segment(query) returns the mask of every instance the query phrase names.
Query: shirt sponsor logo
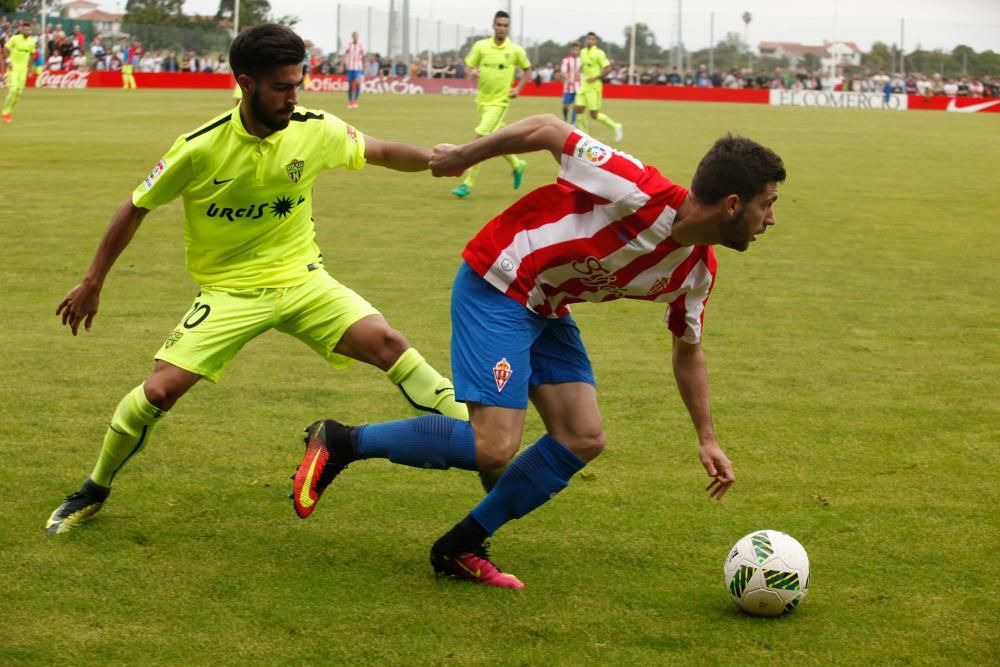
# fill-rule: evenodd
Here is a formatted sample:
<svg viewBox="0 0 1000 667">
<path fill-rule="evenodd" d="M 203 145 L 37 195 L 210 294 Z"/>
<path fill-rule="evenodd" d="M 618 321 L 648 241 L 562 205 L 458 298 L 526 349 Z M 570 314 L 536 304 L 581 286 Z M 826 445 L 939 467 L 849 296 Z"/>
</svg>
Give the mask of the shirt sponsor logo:
<svg viewBox="0 0 1000 667">
<path fill-rule="evenodd" d="M 498 392 L 502 392 L 509 379 L 513 373 L 511 366 L 505 357 L 497 362 L 493 368 L 493 373 Z"/>
<path fill-rule="evenodd" d="M 346 127 L 346 131 L 348 138 L 356 144 L 358 140 L 357 137 L 357 133 L 355 129 L 351 126 L 347 125 Z"/>
<path fill-rule="evenodd" d="M 167 167 L 166 161 L 161 158 L 144 181 L 145 186 L 147 191 L 151 190 L 153 186 L 158 179 L 165 171 Z"/>
<path fill-rule="evenodd" d="M 615 284 L 618 278 L 606 269 L 597 258 L 590 256 L 582 262 L 573 262 L 572 267 L 575 271 L 584 276 L 580 280 L 586 286 L 595 290 L 609 292 L 619 297 L 624 296 L 625 292 Z"/>
<path fill-rule="evenodd" d="M 251 203 L 242 207 L 221 207 L 212 201 L 205 213 L 206 217 L 226 219 L 231 222 L 239 220 L 259 220 L 268 209 L 273 218 L 283 219 L 289 216 L 295 208 L 306 201 L 304 196 L 299 196 L 298 201 L 286 196 L 277 196 L 274 201 L 258 203 Z"/>
<path fill-rule="evenodd" d="M 294 160 L 286 165 L 286 170 L 290 179 L 291 179 L 293 183 L 298 183 L 302 175 L 304 168 L 304 161 L 300 160 Z"/>
</svg>

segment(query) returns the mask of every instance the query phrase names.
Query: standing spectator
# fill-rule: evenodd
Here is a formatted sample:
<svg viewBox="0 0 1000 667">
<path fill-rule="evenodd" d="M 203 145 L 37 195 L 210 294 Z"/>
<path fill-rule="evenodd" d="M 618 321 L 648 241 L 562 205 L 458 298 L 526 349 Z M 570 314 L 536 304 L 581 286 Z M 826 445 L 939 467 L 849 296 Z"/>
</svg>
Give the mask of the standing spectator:
<svg viewBox="0 0 1000 667">
<path fill-rule="evenodd" d="M 161 70 L 164 72 L 175 73 L 179 71 L 180 67 L 175 52 L 171 50 L 169 50 L 163 60 L 161 66 Z"/>
<path fill-rule="evenodd" d="M 684 72 L 682 81 L 683 85 L 687 87 L 692 87 L 696 85 L 696 79 L 693 71 L 689 69 Z"/>
<path fill-rule="evenodd" d="M 537 83 L 547 83 L 552 81 L 555 74 L 553 63 L 547 62 L 544 66 L 537 69 L 535 79 Z"/>
<path fill-rule="evenodd" d="M 364 76 L 373 79 L 377 78 L 379 76 L 381 67 L 379 62 L 377 59 L 375 54 L 369 54 L 367 57 L 367 61 L 364 67 Z"/>
<path fill-rule="evenodd" d="M 404 60 L 402 56 L 398 56 L 395 63 L 393 67 L 393 72 L 394 76 L 401 77 L 405 77 L 407 74 L 407 68 Z"/>
<path fill-rule="evenodd" d="M 348 88 L 347 92 L 349 109 L 357 108 L 361 89 L 362 79 L 365 73 L 365 49 L 359 41 L 359 36 L 357 32 L 353 32 L 351 41 L 346 46 L 344 50 L 342 60 L 346 74 Z"/>
<path fill-rule="evenodd" d="M 695 78 L 695 85 L 699 87 L 711 87 L 712 83 L 711 78 L 708 72 L 706 64 L 699 65 L 697 74 Z"/>
<path fill-rule="evenodd" d="M 225 54 L 219 54 L 216 67 L 214 72 L 222 74 L 227 74 L 231 73 L 231 69 Z"/>
<path fill-rule="evenodd" d="M 75 25 L 72 40 L 74 48 L 79 49 L 81 53 L 85 53 L 86 43 L 86 36 L 82 31 L 80 25 Z"/>
<path fill-rule="evenodd" d="M 722 82 L 722 88 L 736 89 L 741 88 L 742 84 L 742 79 L 741 79 L 737 68 L 734 68 L 727 73 Z"/>
<path fill-rule="evenodd" d="M 683 80 L 678 70 L 678 66 L 672 66 L 670 72 L 667 77 L 667 85 L 674 86 L 682 86 Z"/>
</svg>

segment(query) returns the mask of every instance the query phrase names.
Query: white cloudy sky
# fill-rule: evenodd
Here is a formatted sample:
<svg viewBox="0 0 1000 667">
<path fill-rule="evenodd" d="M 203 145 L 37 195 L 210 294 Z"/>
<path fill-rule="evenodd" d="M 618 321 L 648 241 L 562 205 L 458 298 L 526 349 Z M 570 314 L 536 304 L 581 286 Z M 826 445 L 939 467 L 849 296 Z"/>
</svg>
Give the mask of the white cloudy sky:
<svg viewBox="0 0 1000 667">
<path fill-rule="evenodd" d="M 854 41 L 866 50 L 874 40 L 897 44 L 901 38 L 908 51 L 916 47 L 950 49 L 961 43 L 977 49 L 1000 51 L 1000 0 L 763 0 L 512 0 L 411 0 L 411 18 L 420 18 L 421 45 L 448 49 L 474 31 L 487 32 L 495 9 L 513 8 L 513 36 L 526 42 L 546 40 L 567 41 L 591 30 L 619 44 L 633 15 L 650 25 L 661 47 L 676 43 L 678 1 L 682 6 L 681 32 L 685 45 L 692 50 L 708 46 L 713 33 L 716 42 L 731 30 L 747 36 L 752 45 L 762 41 L 794 41 L 813 44 L 832 39 Z M 356 29 L 372 51 L 385 51 L 389 0 L 341 3 L 341 26 L 337 25 L 337 2 L 330 0 L 270 0 L 274 14 L 299 16 L 298 32 L 328 51 L 336 47 L 338 32 L 343 41 Z M 210 14 L 216 11 L 219 0 L 186 0 L 184 12 Z M 753 16 L 747 33 L 740 16 L 748 10 Z M 415 26 L 411 31 L 411 44 L 417 40 Z M 403 0 L 395 0 L 398 9 Z"/>
</svg>

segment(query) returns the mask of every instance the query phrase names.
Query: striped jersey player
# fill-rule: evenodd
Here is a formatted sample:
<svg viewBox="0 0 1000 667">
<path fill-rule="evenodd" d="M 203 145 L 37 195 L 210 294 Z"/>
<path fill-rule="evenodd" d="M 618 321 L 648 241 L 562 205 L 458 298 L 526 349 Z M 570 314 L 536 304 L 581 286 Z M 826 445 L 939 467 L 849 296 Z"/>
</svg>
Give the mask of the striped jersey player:
<svg viewBox="0 0 1000 667">
<path fill-rule="evenodd" d="M 600 303 L 625 298 L 652 301 L 665 306 L 665 322 L 673 341 L 672 364 L 680 394 L 695 427 L 700 461 L 710 478 L 705 490 L 719 500 L 735 481 L 732 466 L 715 436 L 702 340 L 705 309 L 717 272 L 715 244 L 743 251 L 775 222 L 772 208 L 786 170 L 776 153 L 744 137 L 721 137 L 702 158 L 689 189 L 670 181 L 655 168 L 599 142 L 552 116 L 534 116 L 462 146 L 439 145 L 434 150 L 430 166 L 437 176 L 456 176 L 470 165 L 500 154 L 547 150 L 561 163 L 557 181 L 531 192 L 487 223 L 466 247 L 452 290 L 452 366 L 457 398 L 469 406 L 470 422 L 435 416 L 349 428 L 327 419 L 324 433 L 310 444 L 337 472 L 354 459 L 381 458 L 418 467 L 490 470 L 505 466 L 520 449 L 529 398 L 539 412 L 546 432 L 507 466 L 484 499 L 431 547 L 431 563 L 438 573 L 499 587 L 522 588 L 522 581 L 492 564 L 484 544 L 501 526 L 536 509 L 568 485 L 574 474 L 601 453 L 606 441 L 597 401 L 593 369 L 569 307 L 583 301 Z M 318 496 L 334 476 L 327 475 Z"/>
<path fill-rule="evenodd" d="M 342 55 L 343 67 L 347 75 L 348 91 L 348 108 L 357 108 L 363 76 L 365 56 L 365 49 L 359 41 L 359 36 L 357 32 L 352 32 L 352 39 L 346 46 Z"/>
<path fill-rule="evenodd" d="M 569 54 L 563 58 L 560 64 L 559 77 L 563 82 L 563 120 L 576 125 L 576 116 L 575 99 L 581 85 L 581 67 L 580 52 L 581 46 L 579 42 L 572 42 Z"/>
</svg>

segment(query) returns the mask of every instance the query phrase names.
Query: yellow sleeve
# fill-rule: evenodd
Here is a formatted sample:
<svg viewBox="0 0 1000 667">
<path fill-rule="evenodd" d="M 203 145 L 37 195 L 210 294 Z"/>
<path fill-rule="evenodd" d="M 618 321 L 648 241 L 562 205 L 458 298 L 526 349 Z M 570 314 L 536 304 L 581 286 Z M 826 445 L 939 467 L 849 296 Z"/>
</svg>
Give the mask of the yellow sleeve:
<svg viewBox="0 0 1000 667">
<path fill-rule="evenodd" d="M 184 137 L 180 137 L 166 154 L 154 167 L 151 172 L 135 190 L 132 195 L 133 204 L 138 207 L 153 210 L 173 200 L 182 193 L 193 177 L 193 170 L 189 145 Z"/>
<path fill-rule="evenodd" d="M 366 164 L 365 155 L 365 142 L 363 134 L 337 117 L 326 113 L 324 123 L 326 136 L 325 145 L 326 167 L 332 169 L 341 167 L 354 170 L 360 169 Z"/>
<path fill-rule="evenodd" d="M 478 67 L 481 61 L 482 57 L 479 47 L 479 42 L 476 42 L 465 60 L 466 65 L 473 68 Z"/>
<path fill-rule="evenodd" d="M 522 69 L 527 69 L 531 68 L 531 63 L 526 54 L 526 51 L 522 48 L 519 47 L 517 57 L 515 64 L 518 67 Z"/>
</svg>

